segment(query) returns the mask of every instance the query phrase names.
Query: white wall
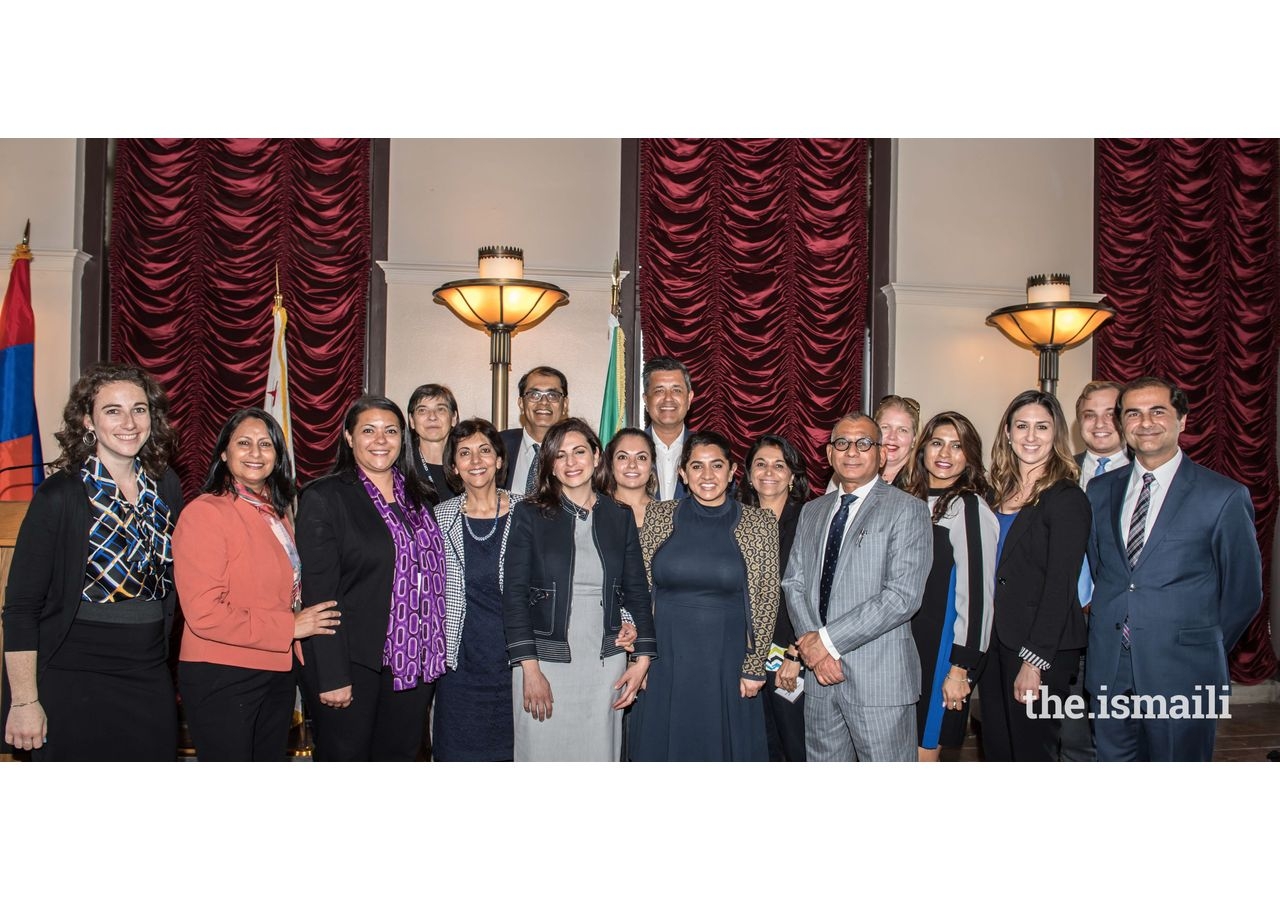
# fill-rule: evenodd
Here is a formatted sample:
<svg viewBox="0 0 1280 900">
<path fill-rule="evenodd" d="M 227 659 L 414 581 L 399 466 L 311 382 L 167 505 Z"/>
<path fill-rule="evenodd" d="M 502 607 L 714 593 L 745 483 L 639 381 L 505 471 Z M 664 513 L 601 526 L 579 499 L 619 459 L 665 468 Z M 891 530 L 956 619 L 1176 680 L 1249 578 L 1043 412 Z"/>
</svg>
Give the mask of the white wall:
<svg viewBox="0 0 1280 900">
<path fill-rule="evenodd" d="M 608 357 L 607 328 L 612 264 L 619 247 L 620 140 L 393 140 L 391 147 L 389 259 L 384 266 L 388 282 L 387 392 L 402 405 L 417 384 L 434 381 L 448 384 L 457 395 L 462 416 L 490 416 L 491 396 L 488 335 L 467 326 L 432 299 L 432 290 L 444 282 L 475 275 L 477 248 L 493 243 L 524 248 L 527 278 L 554 282 L 570 292 L 569 304 L 558 309 L 534 329 L 514 336 L 508 405 L 509 427 L 518 425 L 514 397 L 517 378 L 535 365 L 546 364 L 563 370 L 570 384 L 570 413 L 597 424 Z"/>
<path fill-rule="evenodd" d="M 970 416 L 988 449 L 1005 406 L 1018 391 L 1038 386 L 1038 354 L 1018 347 L 984 320 L 997 307 L 1025 302 L 1025 277 L 1050 271 L 1071 274 L 1073 298 L 1089 299 L 1093 289 L 1093 140 L 932 140 L 897 141 L 895 254 L 891 306 L 894 324 L 894 391 L 920 400 L 924 417 L 951 408 Z M 1058 393 L 1069 422 L 1073 419 L 1074 401 L 1093 371 L 1090 341 L 1061 355 Z"/>
<path fill-rule="evenodd" d="M 78 288 L 83 256 L 76 249 L 78 142 L 73 139 L 0 139 L 0 251 L 3 255 L 3 283 L 8 285 L 10 253 L 21 239 L 26 219 L 31 219 L 31 290 L 36 332 L 35 363 L 35 396 L 45 462 L 50 462 L 60 453 L 52 434 L 60 427 L 61 415 L 72 380 L 78 376 L 79 341 Z"/>
</svg>

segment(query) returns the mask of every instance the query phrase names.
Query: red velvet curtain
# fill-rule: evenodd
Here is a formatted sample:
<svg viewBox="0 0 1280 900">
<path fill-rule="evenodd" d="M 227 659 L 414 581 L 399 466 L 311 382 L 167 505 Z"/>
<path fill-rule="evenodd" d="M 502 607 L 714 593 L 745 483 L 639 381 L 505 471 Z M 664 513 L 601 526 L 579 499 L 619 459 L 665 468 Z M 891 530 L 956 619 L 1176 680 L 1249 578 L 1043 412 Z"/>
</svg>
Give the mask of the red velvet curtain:
<svg viewBox="0 0 1280 900">
<path fill-rule="evenodd" d="M 814 489 L 824 488 L 829 471 L 823 450 L 833 422 L 844 412 L 860 408 L 868 284 L 868 140 L 647 140 L 641 141 L 638 288 L 645 356 L 668 355 L 688 366 L 696 395 L 687 423 L 693 429 L 715 429 L 731 439 L 740 464 L 751 440 L 769 431 L 787 436 L 804 455 Z"/>
<path fill-rule="evenodd" d="M 371 250 L 370 213 L 370 142 L 366 140 L 120 140 L 117 147 L 110 241 L 112 357 L 146 367 L 167 390 L 180 442 L 176 466 L 188 495 L 196 493 L 207 471 L 215 439 L 228 414 L 242 406 L 263 406 L 273 329 L 272 310 L 277 265 L 288 318 L 287 345 L 294 445 L 300 481 L 315 477 L 330 468 L 346 405 L 361 391 Z"/>
<path fill-rule="evenodd" d="M 1096 337 L 1096 376 L 1122 382 L 1145 373 L 1167 377 L 1188 391 L 1191 407 L 1181 445 L 1191 458 L 1250 487 L 1255 507 L 1258 537 L 1264 559 L 1264 585 L 1269 584 L 1270 554 L 1277 512 L 1276 397 L 1280 299 L 1280 223 L 1278 219 L 1280 142 L 1266 140 L 1101 140 L 1096 143 L 1096 290 L 1105 293 L 1118 314 Z M 1269 601 L 1264 599 L 1262 612 L 1242 638 L 1231 658 L 1231 678 L 1246 684 L 1257 683 L 1277 673 L 1277 661 L 1268 635 Z"/>
</svg>

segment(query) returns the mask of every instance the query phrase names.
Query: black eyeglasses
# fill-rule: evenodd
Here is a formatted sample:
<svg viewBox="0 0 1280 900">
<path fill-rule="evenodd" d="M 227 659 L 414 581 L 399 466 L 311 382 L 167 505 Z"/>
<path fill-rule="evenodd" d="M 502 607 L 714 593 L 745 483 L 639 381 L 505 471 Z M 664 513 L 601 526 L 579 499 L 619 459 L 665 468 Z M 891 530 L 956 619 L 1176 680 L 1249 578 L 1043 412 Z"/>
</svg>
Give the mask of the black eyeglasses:
<svg viewBox="0 0 1280 900">
<path fill-rule="evenodd" d="M 535 402 L 544 400 L 558 403 L 567 395 L 559 390 L 548 390 L 530 389 L 525 391 L 523 395 L 524 399 Z"/>
<path fill-rule="evenodd" d="M 853 440 L 842 437 L 828 442 L 828 446 L 832 447 L 838 452 L 844 453 L 852 446 L 856 447 L 859 452 L 865 453 L 869 451 L 874 447 L 882 446 L 881 444 L 868 437 L 863 437 Z"/>
</svg>

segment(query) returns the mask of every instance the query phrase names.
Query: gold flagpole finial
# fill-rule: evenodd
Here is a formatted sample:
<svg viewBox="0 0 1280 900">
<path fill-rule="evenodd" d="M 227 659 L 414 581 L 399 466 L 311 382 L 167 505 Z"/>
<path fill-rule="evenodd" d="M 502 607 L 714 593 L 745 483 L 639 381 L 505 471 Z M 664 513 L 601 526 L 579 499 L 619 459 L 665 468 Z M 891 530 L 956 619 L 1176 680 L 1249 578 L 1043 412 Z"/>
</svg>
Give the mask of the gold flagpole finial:
<svg viewBox="0 0 1280 900">
<path fill-rule="evenodd" d="M 277 263 L 275 269 L 275 286 L 274 305 L 276 309 L 283 307 L 284 297 L 280 289 L 279 267 Z"/>
<path fill-rule="evenodd" d="M 29 251 L 30 220 L 27 219 L 22 239 L 20 243 L 16 246 L 11 256 L 11 266 L 20 259 L 32 260 L 33 256 Z"/>
</svg>

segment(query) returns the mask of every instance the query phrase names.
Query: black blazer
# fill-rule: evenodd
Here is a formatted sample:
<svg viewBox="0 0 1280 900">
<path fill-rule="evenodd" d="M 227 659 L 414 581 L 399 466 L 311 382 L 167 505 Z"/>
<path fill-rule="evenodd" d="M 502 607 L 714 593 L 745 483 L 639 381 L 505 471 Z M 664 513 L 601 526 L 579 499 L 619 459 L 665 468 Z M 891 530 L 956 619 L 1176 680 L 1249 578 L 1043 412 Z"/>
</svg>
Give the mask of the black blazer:
<svg viewBox="0 0 1280 900">
<path fill-rule="evenodd" d="M 514 469 L 518 457 L 523 436 L 523 428 L 505 429 L 500 433 L 506 453 L 506 459 L 503 474 L 503 480 L 500 486 L 511 492 L 514 473 Z M 515 492 L 523 493 L 523 484 Z"/>
<path fill-rule="evenodd" d="M 1010 529 L 997 564 L 994 609 L 994 634 L 1005 647 L 1019 652 L 1023 647 L 1051 664 L 1058 651 L 1084 648 L 1087 642 L 1087 622 L 1078 600 L 1078 583 L 1090 531 L 1092 517 L 1089 501 L 1076 482 L 1065 478 L 1045 489 L 1037 503 L 1020 510 Z"/>
<path fill-rule="evenodd" d="M 296 540 L 302 568 L 302 605 L 310 606 L 329 600 L 337 600 L 342 622 L 333 635 L 316 635 L 301 642 L 304 656 L 303 679 L 318 694 L 351 685 L 350 663 L 380 672 L 389 619 L 395 562 L 395 542 L 365 488 L 354 473 L 338 473 L 313 481 L 301 494 L 296 523 Z"/>
<path fill-rule="evenodd" d="M 527 659 L 561 662 L 571 661 L 567 633 L 571 605 L 575 547 L 573 515 L 558 507 L 548 516 L 536 505 L 526 502 L 515 506 L 505 561 L 504 626 L 511 664 Z M 597 494 L 592 520 L 594 538 L 604 569 L 602 614 L 604 627 L 600 658 L 623 651 L 613 643 L 621 627 L 620 607 L 625 607 L 634 620 L 637 633 L 635 656 L 657 656 L 650 593 L 632 509 L 602 494 Z"/>
<path fill-rule="evenodd" d="M 89 552 L 90 509 L 87 493 L 79 473 L 60 470 L 44 481 L 36 491 L 19 530 L 3 608 L 4 651 L 37 651 L 37 679 L 45 671 L 70 631 L 81 601 Z M 180 482 L 173 470 L 166 470 L 156 485 L 161 499 L 169 506 L 175 525 L 184 505 Z M 172 629 L 177 595 L 171 590 L 163 599 L 166 642 Z M 6 716 L 10 701 L 7 674 L 3 678 L 0 717 Z"/>
</svg>

